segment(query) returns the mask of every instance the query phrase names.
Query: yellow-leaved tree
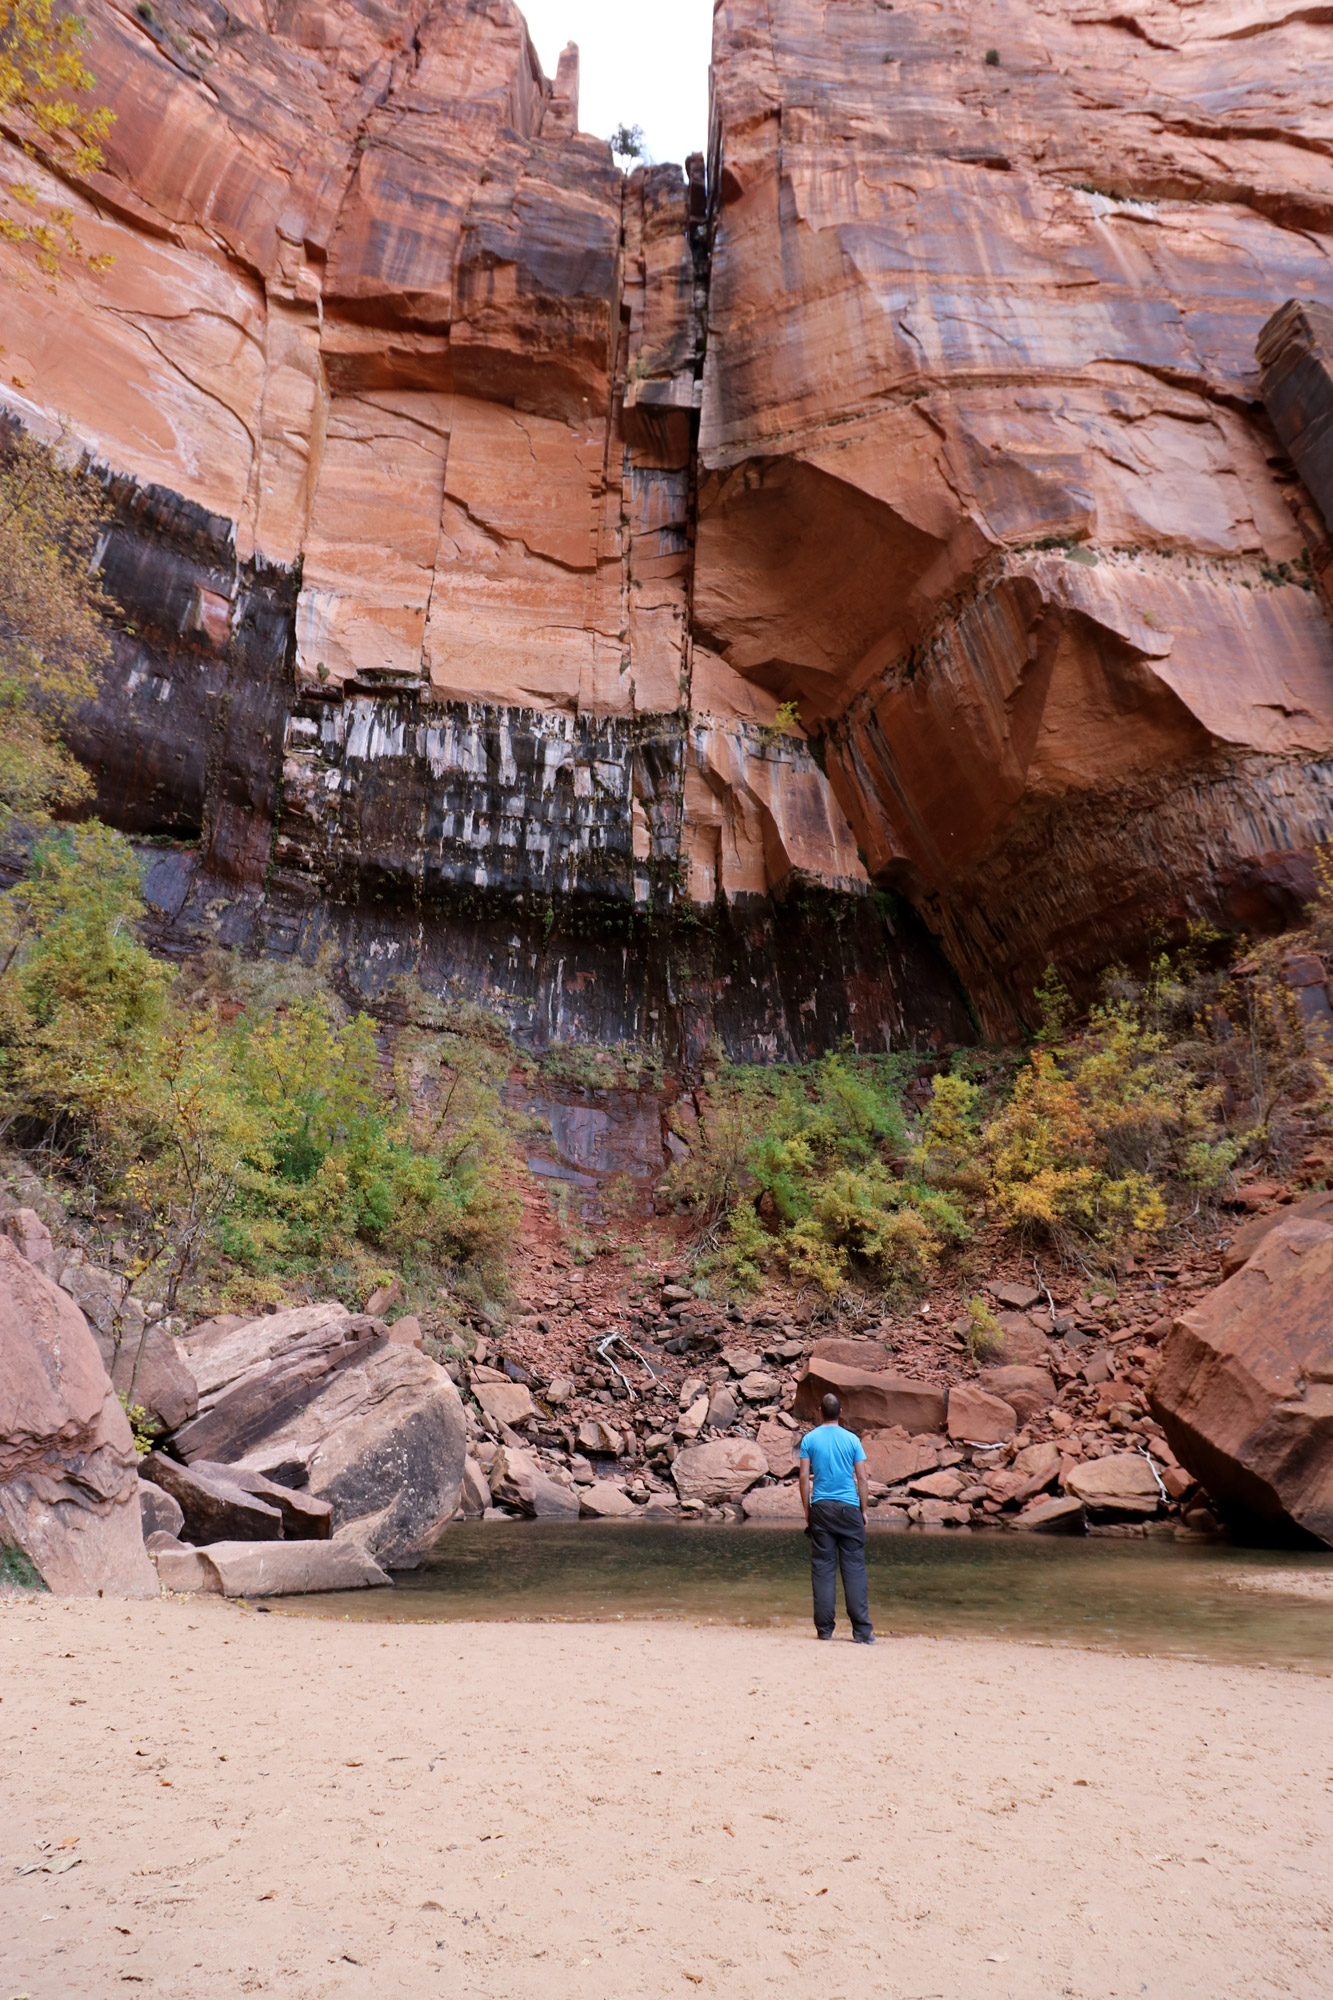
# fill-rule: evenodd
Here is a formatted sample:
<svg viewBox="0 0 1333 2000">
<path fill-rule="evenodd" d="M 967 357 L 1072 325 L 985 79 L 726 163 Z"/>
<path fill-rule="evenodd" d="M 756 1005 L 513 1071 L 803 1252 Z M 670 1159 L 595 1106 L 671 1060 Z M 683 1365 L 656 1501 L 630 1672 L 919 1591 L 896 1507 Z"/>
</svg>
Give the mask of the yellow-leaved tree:
<svg viewBox="0 0 1333 2000">
<path fill-rule="evenodd" d="M 116 608 L 100 588 L 95 564 L 106 515 L 102 490 L 87 472 L 39 441 L 16 436 L 7 447 L 0 436 L 0 835 L 15 816 L 29 822 L 41 820 L 51 809 L 75 807 L 90 791 L 88 779 L 64 744 L 61 732 L 78 705 L 95 695 L 98 674 L 111 656 L 104 616 Z"/>
<path fill-rule="evenodd" d="M 88 100 L 97 82 L 85 62 L 86 24 L 78 14 L 58 9 L 53 0 L 0 0 L 0 127 L 16 141 L 30 160 L 44 160 L 56 173 L 84 180 L 103 164 L 102 145 L 115 119 L 111 111 Z M 38 187 L 26 179 L 0 179 L 0 239 L 33 250 L 39 270 L 52 279 L 58 276 L 63 258 L 71 258 L 101 272 L 112 261 L 107 256 L 86 254 L 76 232 L 74 210 L 63 204 L 43 210 Z"/>
</svg>

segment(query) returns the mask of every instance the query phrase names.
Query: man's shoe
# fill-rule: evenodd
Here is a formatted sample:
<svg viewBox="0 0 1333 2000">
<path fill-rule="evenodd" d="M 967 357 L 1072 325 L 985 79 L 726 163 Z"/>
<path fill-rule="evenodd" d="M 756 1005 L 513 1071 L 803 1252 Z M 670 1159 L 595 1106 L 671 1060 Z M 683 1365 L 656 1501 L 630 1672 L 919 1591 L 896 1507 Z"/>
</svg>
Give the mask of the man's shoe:
<svg viewBox="0 0 1333 2000">
<path fill-rule="evenodd" d="M 833 1635 L 832 1633 L 816 1633 L 817 1639 L 822 1642 L 831 1642 Z"/>
<path fill-rule="evenodd" d="M 863 1637 L 856 1637 L 854 1643 L 873 1646 L 876 1642 L 875 1636 L 873 1634 Z"/>
</svg>

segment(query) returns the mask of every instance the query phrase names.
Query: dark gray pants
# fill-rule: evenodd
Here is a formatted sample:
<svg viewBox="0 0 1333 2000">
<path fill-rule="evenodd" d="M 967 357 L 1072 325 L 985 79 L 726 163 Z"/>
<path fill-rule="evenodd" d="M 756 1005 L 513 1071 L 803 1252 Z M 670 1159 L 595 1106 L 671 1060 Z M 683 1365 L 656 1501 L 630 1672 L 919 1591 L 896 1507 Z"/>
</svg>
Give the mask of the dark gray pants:
<svg viewBox="0 0 1333 2000">
<path fill-rule="evenodd" d="M 840 1566 L 847 1613 L 857 1640 L 873 1636 L 868 1604 L 868 1583 L 865 1555 L 866 1528 L 859 1508 L 831 1500 L 813 1503 L 810 1510 L 814 1623 L 821 1639 L 832 1635 L 836 1618 L 836 1579 Z"/>
</svg>

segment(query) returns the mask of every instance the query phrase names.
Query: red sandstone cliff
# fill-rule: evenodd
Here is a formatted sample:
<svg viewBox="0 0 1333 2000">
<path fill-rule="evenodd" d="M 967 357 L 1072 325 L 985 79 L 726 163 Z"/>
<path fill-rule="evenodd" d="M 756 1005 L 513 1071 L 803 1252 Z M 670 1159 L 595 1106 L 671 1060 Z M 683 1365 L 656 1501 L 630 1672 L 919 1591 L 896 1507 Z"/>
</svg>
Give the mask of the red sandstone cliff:
<svg viewBox="0 0 1333 2000">
<path fill-rule="evenodd" d="M 1048 958 L 1077 978 L 1139 943 L 1148 916 L 1277 922 L 1288 913 L 1312 843 L 1330 832 L 1333 659 L 1326 605 L 1303 566 L 1321 531 L 1264 416 L 1254 344 L 1265 319 L 1292 294 L 1328 297 L 1333 280 L 1333 163 L 1325 110 L 1333 68 L 1326 28 L 1278 4 L 1158 3 L 1128 12 L 1074 0 L 914 0 L 890 8 L 871 0 L 722 0 L 716 19 L 714 171 L 722 199 L 713 252 L 702 422 L 696 613 L 699 642 L 827 730 L 827 770 L 872 871 L 925 908 L 993 1030 L 1011 1030 Z"/>
<path fill-rule="evenodd" d="M 547 82 L 510 0 L 282 5 L 270 15 L 179 0 L 140 10 L 96 0 L 90 62 L 118 116 L 104 174 L 77 198 L 84 241 L 116 258 L 109 275 L 6 291 L 0 401 L 27 424 L 63 416 L 111 473 L 120 516 L 107 570 L 135 625 L 82 738 L 106 815 L 137 831 L 204 833 L 200 880 L 235 894 L 230 936 L 304 950 L 334 921 L 365 965 L 455 971 L 557 1030 L 608 963 L 547 954 L 551 899 L 749 910 L 706 964 L 623 973 L 621 1001 L 580 1030 L 657 1032 L 666 1011 L 694 1008 L 686 1042 L 727 1020 L 754 1052 L 967 1028 L 928 952 L 844 913 L 787 950 L 762 914 L 801 883 L 855 899 L 870 874 L 924 911 L 991 1030 L 1012 1031 L 1047 960 L 1082 978 L 1168 916 L 1280 922 L 1329 823 L 1333 653 L 1325 604 L 1303 565 L 1322 532 L 1262 412 L 1254 340 L 1282 299 L 1329 294 L 1333 169 L 1318 107 L 1326 35 L 1274 5 L 1160 4 L 1132 15 L 1038 0 L 721 0 L 715 33 L 712 213 L 699 168 L 617 174 L 605 144 L 577 131 L 577 59 Z M 821 771 L 799 738 L 765 730 L 787 698 L 823 738 Z M 420 915 L 449 901 L 454 929 L 428 949 Z"/>
</svg>

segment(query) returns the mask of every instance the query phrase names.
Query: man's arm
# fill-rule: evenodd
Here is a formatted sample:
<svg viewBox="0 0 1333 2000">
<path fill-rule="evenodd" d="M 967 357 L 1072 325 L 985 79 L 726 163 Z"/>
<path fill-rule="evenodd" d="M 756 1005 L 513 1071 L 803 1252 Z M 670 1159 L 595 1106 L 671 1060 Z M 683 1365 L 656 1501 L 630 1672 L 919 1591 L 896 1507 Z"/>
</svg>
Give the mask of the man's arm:
<svg viewBox="0 0 1333 2000">
<path fill-rule="evenodd" d="M 867 1512 L 869 1503 L 866 1464 L 864 1457 L 855 1463 L 854 1469 L 856 1485 L 864 1524 L 868 1525 Z"/>
<path fill-rule="evenodd" d="M 806 1526 L 810 1525 L 810 1502 L 811 1478 L 810 1461 L 808 1457 L 802 1457 L 799 1466 L 799 1484 L 800 1496 L 804 1511 Z"/>
</svg>

